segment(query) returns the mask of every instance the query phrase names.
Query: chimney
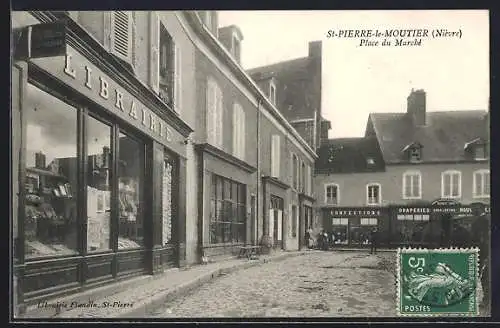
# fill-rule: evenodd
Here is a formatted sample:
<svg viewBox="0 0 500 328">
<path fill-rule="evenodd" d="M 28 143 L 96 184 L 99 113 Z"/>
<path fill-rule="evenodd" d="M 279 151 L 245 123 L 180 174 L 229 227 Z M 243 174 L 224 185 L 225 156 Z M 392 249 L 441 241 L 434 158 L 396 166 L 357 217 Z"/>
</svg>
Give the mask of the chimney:
<svg viewBox="0 0 500 328">
<path fill-rule="evenodd" d="M 235 25 L 232 25 L 220 28 L 219 28 L 218 32 L 219 36 L 219 40 L 224 46 L 231 54 L 236 61 L 241 65 L 241 44 L 243 40 L 243 36 L 240 29 Z"/>
<path fill-rule="evenodd" d="M 415 90 L 413 88 L 410 94 L 407 99 L 407 112 L 412 118 L 415 126 L 422 126 L 426 125 L 426 94 L 424 90 L 422 89 Z"/>
<path fill-rule="evenodd" d="M 46 167 L 46 156 L 41 152 L 37 152 L 35 155 L 35 167 L 41 169 L 45 169 Z"/>
<path fill-rule="evenodd" d="M 309 43 L 309 51 L 308 56 L 311 57 L 317 58 L 321 58 L 322 52 L 322 41 L 312 41 L 310 42 Z"/>
</svg>

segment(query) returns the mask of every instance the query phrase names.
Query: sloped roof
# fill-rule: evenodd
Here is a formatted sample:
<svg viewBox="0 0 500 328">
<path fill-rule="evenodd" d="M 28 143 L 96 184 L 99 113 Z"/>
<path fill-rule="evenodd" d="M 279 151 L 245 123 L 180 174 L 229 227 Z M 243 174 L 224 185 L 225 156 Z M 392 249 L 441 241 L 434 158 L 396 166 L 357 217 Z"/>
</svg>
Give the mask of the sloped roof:
<svg viewBox="0 0 500 328">
<path fill-rule="evenodd" d="M 319 158 L 316 162 L 316 173 L 351 173 L 370 172 L 383 171 L 385 166 L 375 137 L 366 137 L 362 138 L 344 138 L 330 139 L 326 140 L 318 150 L 318 154 Z M 372 161 L 371 165 L 369 162 L 370 158 Z"/>
<path fill-rule="evenodd" d="M 478 138 L 487 139 L 488 135 L 488 129 L 486 117 L 486 111 L 478 110 L 468 110 L 464 111 L 453 111 L 427 112 L 426 126 L 414 126 L 411 116 L 404 113 L 370 113 L 367 130 L 372 125 L 381 149 L 385 163 L 401 163 L 407 161 L 402 150 L 409 144 L 417 142 L 423 146 L 422 153 L 422 162 L 431 162 L 460 161 L 465 159 L 464 145 Z"/>
<path fill-rule="evenodd" d="M 303 57 L 276 63 L 264 66 L 248 69 L 247 72 L 255 81 L 260 81 L 269 78 L 273 76 L 281 75 L 280 73 L 286 72 L 306 70 L 309 62 L 309 57 Z"/>
</svg>

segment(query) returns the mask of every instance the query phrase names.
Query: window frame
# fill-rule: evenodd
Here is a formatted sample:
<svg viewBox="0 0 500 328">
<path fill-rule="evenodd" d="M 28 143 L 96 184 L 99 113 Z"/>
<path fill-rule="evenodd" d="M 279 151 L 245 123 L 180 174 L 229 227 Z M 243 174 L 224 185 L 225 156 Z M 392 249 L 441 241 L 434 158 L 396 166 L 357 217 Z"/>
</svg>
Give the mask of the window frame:
<svg viewBox="0 0 500 328">
<path fill-rule="evenodd" d="M 280 179 L 281 171 L 281 137 L 279 134 L 272 134 L 271 137 L 271 177 L 275 178 Z"/>
<path fill-rule="evenodd" d="M 324 201 L 326 205 L 333 205 L 338 206 L 340 203 L 340 187 L 338 183 L 326 183 L 328 184 L 324 184 Z M 328 188 L 330 187 L 336 187 L 336 198 L 337 200 L 335 204 L 331 203 L 328 202 Z"/>
<path fill-rule="evenodd" d="M 246 119 L 245 116 L 245 112 L 243 108 L 239 103 L 235 102 L 233 105 L 233 156 L 234 156 L 244 161 L 245 159 L 245 151 L 246 153 L 245 144 L 245 124 Z"/>
<path fill-rule="evenodd" d="M 444 199 L 460 199 L 462 196 L 462 176 L 461 171 L 455 170 L 446 170 L 441 173 L 441 197 Z M 450 191 L 452 194 L 453 188 L 453 178 L 452 178 L 454 174 L 458 175 L 458 195 L 455 196 L 451 195 L 445 195 L 445 178 L 448 174 L 449 175 L 451 176 L 450 183 L 451 181 L 450 187 Z"/>
<path fill-rule="evenodd" d="M 207 142 L 216 147 L 222 150 L 223 146 L 223 94 L 221 89 L 216 79 L 212 76 L 207 76 L 207 84 L 205 97 L 206 105 L 205 103 L 206 109 L 205 113 L 206 117 L 206 132 Z M 209 99 L 209 94 L 213 91 L 213 109 L 209 109 L 210 104 Z M 214 136 L 211 136 L 209 127 L 212 127 L 213 132 Z M 213 115 L 208 115 L 209 112 Z M 208 123 L 211 122 L 212 126 Z M 209 89 L 213 88 L 213 90 Z"/>
<path fill-rule="evenodd" d="M 416 170 L 411 170 L 403 173 L 402 178 L 402 198 L 407 200 L 418 199 L 422 199 L 422 175 L 420 171 Z M 418 196 L 410 196 L 406 195 L 406 177 L 408 177 L 409 176 L 417 176 L 419 177 Z M 414 179 L 411 179 L 411 190 L 413 190 L 414 184 Z"/>
<path fill-rule="evenodd" d="M 488 174 L 489 178 L 488 180 L 488 184 L 490 184 L 490 192 L 491 194 L 491 179 L 490 170 L 488 169 L 478 169 L 473 172 L 473 180 L 472 191 L 472 195 L 474 199 L 481 198 L 490 198 L 490 194 L 485 194 L 485 177 L 484 179 L 485 174 Z M 481 193 L 479 194 L 476 193 L 476 186 L 478 181 L 477 178 L 478 174 L 481 178 Z"/>
<path fill-rule="evenodd" d="M 367 184 L 366 185 L 366 204 L 369 206 L 374 206 L 381 205 L 382 203 L 382 188 L 380 183 L 372 182 Z M 370 194 L 369 196 L 370 187 L 378 187 L 378 202 L 376 203 L 370 203 Z"/>
</svg>

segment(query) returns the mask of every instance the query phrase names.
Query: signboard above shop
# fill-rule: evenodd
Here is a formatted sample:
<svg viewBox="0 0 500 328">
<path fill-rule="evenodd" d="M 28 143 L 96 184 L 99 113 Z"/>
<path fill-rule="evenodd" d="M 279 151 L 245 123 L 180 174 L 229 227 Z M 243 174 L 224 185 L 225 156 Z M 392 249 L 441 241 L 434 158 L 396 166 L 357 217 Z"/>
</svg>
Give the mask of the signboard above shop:
<svg viewBox="0 0 500 328">
<path fill-rule="evenodd" d="M 14 37 L 13 35 L 14 58 L 16 60 L 27 60 L 37 58 L 65 56 L 66 52 L 66 26 L 65 22 L 60 21 L 56 22 L 44 23 L 27 26 L 13 31 Z"/>
</svg>

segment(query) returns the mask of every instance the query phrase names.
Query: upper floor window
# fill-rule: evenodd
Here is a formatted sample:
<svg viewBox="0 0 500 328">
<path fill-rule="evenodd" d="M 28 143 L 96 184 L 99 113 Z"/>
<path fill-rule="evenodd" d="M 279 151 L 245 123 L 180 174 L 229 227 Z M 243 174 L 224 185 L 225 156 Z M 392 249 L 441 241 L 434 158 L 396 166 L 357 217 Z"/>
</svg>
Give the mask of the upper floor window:
<svg viewBox="0 0 500 328">
<path fill-rule="evenodd" d="M 269 85 L 269 98 L 271 102 L 275 105 L 276 103 L 276 87 L 273 81 L 271 81 Z"/>
<path fill-rule="evenodd" d="M 292 184 L 294 189 L 297 190 L 298 188 L 299 172 L 299 168 L 298 159 L 297 155 L 293 154 L 292 155 Z"/>
<path fill-rule="evenodd" d="M 207 81 L 207 89 L 206 100 L 207 108 L 206 112 L 207 134 L 207 141 L 211 144 L 217 147 L 222 148 L 223 144 L 223 135 L 222 131 L 223 127 L 223 101 L 222 92 L 220 88 L 216 82 L 213 78 L 209 77 Z"/>
<path fill-rule="evenodd" d="M 339 203 L 339 186 L 336 184 L 328 184 L 330 185 L 325 185 L 325 203 L 328 205 L 338 205 Z"/>
<path fill-rule="evenodd" d="M 280 161 L 281 157 L 280 142 L 280 136 L 278 135 L 272 135 L 271 144 L 271 176 L 277 178 L 281 177 L 280 176 Z"/>
<path fill-rule="evenodd" d="M 300 186 L 299 188 L 301 192 L 305 192 L 306 188 L 306 170 L 305 163 L 303 162 L 301 162 L 301 169 L 300 182 Z"/>
<path fill-rule="evenodd" d="M 403 189 L 403 199 L 420 199 L 422 196 L 422 185 L 421 176 L 420 172 L 416 171 L 411 171 L 403 173 L 403 183 L 402 181 Z"/>
<path fill-rule="evenodd" d="M 243 160 L 245 159 L 245 113 L 241 105 L 235 103 L 233 109 L 233 155 Z"/>
<path fill-rule="evenodd" d="M 476 198 L 483 198 L 490 197 L 490 171 L 486 169 L 482 169 L 484 170 L 479 170 L 474 172 L 473 175 L 473 197 Z"/>
<path fill-rule="evenodd" d="M 311 170 L 311 166 L 308 164 L 306 167 L 306 193 L 309 195 L 313 194 L 312 193 L 312 179 Z"/>
<path fill-rule="evenodd" d="M 166 103 L 177 108 L 179 107 L 180 97 L 180 60 L 179 48 L 175 44 L 171 36 L 163 25 L 164 24 L 160 24 L 160 58 L 158 74 L 159 76 L 159 94 L 161 99 Z"/>
<path fill-rule="evenodd" d="M 381 202 L 381 188 L 380 184 L 377 183 L 367 184 L 367 204 L 370 205 L 379 205 Z"/>
<path fill-rule="evenodd" d="M 442 183 L 441 181 L 442 189 L 441 187 L 442 193 L 442 198 L 461 198 L 461 172 L 457 171 L 447 171 L 442 173 Z"/>
</svg>

